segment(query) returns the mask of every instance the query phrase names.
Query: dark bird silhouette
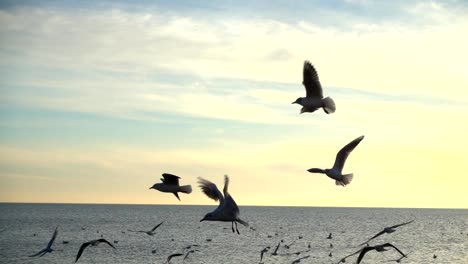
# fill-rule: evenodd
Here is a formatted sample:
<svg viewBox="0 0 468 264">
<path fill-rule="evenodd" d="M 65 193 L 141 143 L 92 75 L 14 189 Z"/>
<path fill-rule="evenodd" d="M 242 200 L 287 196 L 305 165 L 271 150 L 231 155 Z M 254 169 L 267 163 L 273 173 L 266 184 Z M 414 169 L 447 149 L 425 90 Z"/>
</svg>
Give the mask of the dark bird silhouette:
<svg viewBox="0 0 468 264">
<path fill-rule="evenodd" d="M 265 248 L 261 250 L 260 255 L 260 263 L 262 263 L 263 255 L 271 248 L 269 246 L 265 247 Z"/>
<path fill-rule="evenodd" d="M 279 254 L 277 253 L 281 243 L 281 240 L 276 247 L 273 253 L 271 254 L 275 256 Z"/>
<path fill-rule="evenodd" d="M 332 233 L 329 233 L 328 237 L 326 238 L 328 239 L 332 239 Z"/>
<path fill-rule="evenodd" d="M 296 264 L 300 262 L 301 260 L 306 259 L 310 257 L 310 255 L 309 255 L 302 257 L 295 260 L 290 264 Z"/>
<path fill-rule="evenodd" d="M 375 250 L 378 252 L 380 252 L 387 251 L 386 247 L 391 247 L 398 251 L 402 256 L 407 256 L 402 252 L 399 249 L 393 245 L 389 243 L 387 243 L 383 244 L 374 246 L 367 246 L 365 247 L 361 250 L 357 260 L 357 264 L 359 264 L 367 252 L 372 251 L 370 250 Z"/>
<path fill-rule="evenodd" d="M 327 114 L 335 112 L 336 108 L 335 104 L 332 98 L 328 97 L 324 98 L 323 95 L 322 87 L 319 80 L 317 72 L 314 67 L 309 61 L 305 61 L 303 68 L 303 84 L 306 90 L 306 97 L 300 97 L 295 100 L 292 104 L 298 104 L 302 106 L 300 113 L 310 112 L 311 113 L 322 107 Z"/>
<path fill-rule="evenodd" d="M 76 257 L 75 262 L 75 263 L 78 261 L 82 254 L 85 249 L 89 246 L 96 246 L 101 243 L 103 243 L 107 244 L 113 248 L 114 250 L 115 248 L 111 243 L 106 240 L 102 238 L 100 239 L 93 240 L 83 243 L 81 246 Z"/>
<path fill-rule="evenodd" d="M 51 248 L 57 236 L 58 232 L 58 227 L 56 227 L 51 239 L 49 241 L 46 247 L 37 253 L 29 256 L 30 257 L 35 257 L 37 256 L 41 257 L 47 253 L 50 253 L 55 250 Z"/>
<path fill-rule="evenodd" d="M 312 173 L 319 173 L 326 174 L 330 178 L 335 180 L 336 185 L 346 186 L 351 182 L 353 178 L 353 174 L 341 174 L 346 160 L 349 155 L 354 149 L 362 140 L 365 136 L 360 136 L 349 143 L 345 146 L 337 153 L 333 167 L 330 169 L 311 168 L 311 169 L 307 170 Z"/>
<path fill-rule="evenodd" d="M 189 250 L 185 255 L 183 259 L 184 261 L 189 255 L 190 254 L 198 251 L 200 250 L 192 249 L 194 250 Z"/>
<path fill-rule="evenodd" d="M 155 234 L 155 230 L 165 222 L 163 220 L 162 222 L 158 224 L 150 230 L 149 231 L 139 230 L 141 231 L 129 230 L 127 231 L 132 232 L 146 233 L 148 235 L 153 236 Z"/>
<path fill-rule="evenodd" d="M 177 198 L 180 201 L 179 195 L 178 194 L 179 192 L 189 194 L 193 191 L 191 185 L 180 186 L 179 181 L 180 177 L 172 174 L 166 173 L 162 173 L 163 178 L 161 178 L 162 183 L 156 183 L 149 189 L 155 189 L 159 191 L 164 192 L 173 193 Z"/>
<path fill-rule="evenodd" d="M 386 227 L 381 231 L 366 241 L 360 244 L 359 246 L 365 245 L 366 244 L 372 240 L 378 237 L 383 234 L 387 233 L 391 233 L 395 232 L 397 227 L 398 227 L 412 223 L 415 220 L 411 220 L 411 221 L 403 223 L 388 227 Z"/>
<path fill-rule="evenodd" d="M 173 254 L 169 256 L 168 255 L 167 262 L 168 263 L 170 263 L 170 261 L 173 257 L 182 256 L 184 255 L 180 253 L 176 253 L 174 254 Z"/>
<path fill-rule="evenodd" d="M 216 201 L 220 200 L 217 208 L 213 211 L 206 214 L 199 222 L 206 221 L 215 221 L 232 222 L 232 232 L 238 231 L 236 232 L 240 235 L 237 225 L 238 222 L 247 227 L 249 226 L 248 223 L 240 219 L 239 216 L 240 214 L 239 209 L 236 203 L 228 191 L 229 178 L 226 174 L 224 177 L 224 182 L 223 195 L 219 190 L 215 184 L 209 181 L 199 177 L 199 185 L 203 192 L 210 198 Z M 234 223 L 235 225 L 235 231 L 234 228 Z"/>
</svg>

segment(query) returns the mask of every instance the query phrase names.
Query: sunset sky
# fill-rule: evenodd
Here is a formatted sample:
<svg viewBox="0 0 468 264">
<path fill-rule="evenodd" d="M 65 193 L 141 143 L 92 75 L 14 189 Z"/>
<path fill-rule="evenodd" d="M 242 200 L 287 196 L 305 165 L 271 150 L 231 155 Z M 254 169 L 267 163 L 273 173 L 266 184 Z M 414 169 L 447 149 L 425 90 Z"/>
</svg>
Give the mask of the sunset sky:
<svg viewBox="0 0 468 264">
<path fill-rule="evenodd" d="M 222 186 L 224 173 L 230 176 L 230 192 L 239 205 L 405 207 L 468 208 L 468 3 L 464 1 L 368 1 L 364 0 L 304 1 L 102 1 L 0 1 L 0 202 L 184 204 L 216 204 L 200 192 L 196 178 L 200 176 Z M 336 113 L 329 115 L 320 110 L 312 114 L 299 114 L 300 106 L 291 104 L 298 97 L 306 95 L 302 83 L 303 60 L 310 60 L 316 67 L 326 96 L 333 97 L 337 106 Z M 366 137 L 349 157 L 343 172 L 354 173 L 354 182 L 343 188 L 324 175 L 307 173 L 310 167 L 328 168 L 332 166 L 338 149 L 362 134 Z M 148 189 L 165 171 L 181 176 L 181 184 L 192 184 L 194 192 L 189 195 L 181 194 L 181 203 L 172 195 Z"/>
</svg>

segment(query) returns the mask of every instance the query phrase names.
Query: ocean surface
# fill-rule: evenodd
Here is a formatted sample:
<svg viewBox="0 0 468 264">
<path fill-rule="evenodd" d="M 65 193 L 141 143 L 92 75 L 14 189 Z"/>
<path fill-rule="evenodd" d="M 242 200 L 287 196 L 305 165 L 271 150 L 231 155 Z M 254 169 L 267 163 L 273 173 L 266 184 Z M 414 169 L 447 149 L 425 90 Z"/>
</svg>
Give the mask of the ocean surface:
<svg viewBox="0 0 468 264">
<path fill-rule="evenodd" d="M 171 263 L 260 263 L 260 250 L 268 246 L 272 248 L 264 255 L 263 263 L 290 263 L 301 257 L 307 257 L 299 263 L 336 263 L 343 257 L 360 249 L 357 245 L 365 241 L 386 227 L 415 219 L 413 223 L 398 228 L 396 232 L 382 235 L 369 243 L 373 245 L 390 242 L 409 256 L 400 263 L 468 263 L 468 210 L 432 209 L 329 208 L 305 207 L 264 207 L 240 206 L 241 218 L 248 222 L 253 229 L 238 225 L 240 234 L 232 233 L 231 223 L 219 222 L 198 222 L 208 212 L 214 210 L 215 206 L 111 205 L 69 204 L 0 204 L 0 263 L 74 263 L 78 250 L 83 242 L 103 237 L 115 245 L 115 250 L 104 244 L 87 248 L 77 263 L 167 263 L 167 256 L 176 253 L 186 254 L 188 245 L 197 244 L 190 249 L 198 249 L 183 260 L 184 256 L 171 258 Z M 395 263 L 399 256 L 397 252 L 391 249 L 385 252 L 369 251 L 361 263 Z M 58 250 L 39 258 L 27 257 L 46 247 L 56 226 L 59 233 L 52 248 Z M 127 230 L 148 230 L 163 221 L 153 237 L 143 233 L 134 233 Z M 281 240 L 283 240 L 275 257 L 271 254 Z M 345 263 L 356 263 L 356 255 L 347 259 Z M 333 239 L 326 239 L 331 232 Z M 288 250 L 284 245 L 290 245 Z"/>
</svg>

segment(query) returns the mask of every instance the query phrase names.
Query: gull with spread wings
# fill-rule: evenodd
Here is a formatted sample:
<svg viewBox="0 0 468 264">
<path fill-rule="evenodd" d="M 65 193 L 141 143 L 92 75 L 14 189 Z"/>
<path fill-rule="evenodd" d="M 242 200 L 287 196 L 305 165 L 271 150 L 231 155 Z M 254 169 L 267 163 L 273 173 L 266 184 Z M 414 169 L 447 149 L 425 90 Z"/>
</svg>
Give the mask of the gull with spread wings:
<svg viewBox="0 0 468 264">
<path fill-rule="evenodd" d="M 180 186 L 179 181 L 180 177 L 172 174 L 166 173 L 162 173 L 163 178 L 161 178 L 162 183 L 156 183 L 151 187 L 148 189 L 155 189 L 159 191 L 164 192 L 173 193 L 177 198 L 180 202 L 180 199 L 178 193 L 179 192 L 189 194 L 193 191 L 191 185 Z"/>
<path fill-rule="evenodd" d="M 155 234 L 155 230 L 165 222 L 163 220 L 162 222 L 158 224 L 150 230 L 148 231 L 141 230 L 137 231 L 133 230 L 128 230 L 129 232 L 133 232 L 146 233 L 148 235 L 153 236 Z"/>
<path fill-rule="evenodd" d="M 406 257 L 406 255 L 396 247 L 393 245 L 389 243 L 387 243 L 383 244 L 374 246 L 367 246 L 365 247 L 361 250 L 356 263 L 359 264 L 362 260 L 365 254 L 370 251 L 373 250 L 377 250 L 375 251 L 380 252 L 387 251 L 386 247 L 391 247 L 398 251 L 403 257 Z"/>
<path fill-rule="evenodd" d="M 100 239 L 93 240 L 83 243 L 81 246 L 76 257 L 75 262 L 75 263 L 78 261 L 82 254 L 85 249 L 89 246 L 96 246 L 101 243 L 105 243 L 112 247 L 114 250 L 115 248 L 111 243 L 106 240 L 102 238 Z"/>
<path fill-rule="evenodd" d="M 359 246 L 365 245 L 366 244 L 372 240 L 383 234 L 387 233 L 391 233 L 395 232 L 397 227 L 398 227 L 412 223 L 415 220 L 411 220 L 411 221 L 403 223 L 388 227 L 386 227 L 381 231 L 366 241 L 360 244 Z"/>
<path fill-rule="evenodd" d="M 317 72 L 314 67 L 309 61 L 305 61 L 303 68 L 303 84 L 306 90 L 306 97 L 300 97 L 295 100 L 292 104 L 298 104 L 302 106 L 300 113 L 313 112 L 322 107 L 327 114 L 334 113 L 336 109 L 335 103 L 332 98 L 328 97 L 324 98 L 323 95 L 322 87 L 319 80 Z"/>
<path fill-rule="evenodd" d="M 216 201 L 219 201 L 219 205 L 215 210 L 211 212 L 206 214 L 199 222 L 206 221 L 217 221 L 232 222 L 232 231 L 234 232 L 236 231 L 239 235 L 239 231 L 237 227 L 237 221 L 248 228 L 248 223 L 240 219 L 239 216 L 240 214 L 239 209 L 236 203 L 228 191 L 229 178 L 226 174 L 224 178 L 224 182 L 223 195 L 219 190 L 215 184 L 209 181 L 199 177 L 199 185 L 203 192 L 210 198 Z M 236 226 L 234 231 L 234 224 Z"/>
<path fill-rule="evenodd" d="M 37 253 L 29 256 L 30 257 L 34 257 L 38 256 L 41 257 L 47 253 L 50 253 L 55 250 L 51 248 L 57 236 L 58 232 L 58 227 L 56 227 L 52 237 L 45 248 Z"/>
<path fill-rule="evenodd" d="M 349 155 L 354 149 L 362 140 L 365 136 L 360 136 L 349 143 L 345 146 L 337 153 L 334 165 L 331 169 L 327 169 L 313 168 L 307 170 L 312 173 L 319 173 L 326 174 L 330 178 L 335 180 L 337 185 L 346 186 L 352 181 L 353 177 L 353 173 L 347 174 L 341 174 L 346 160 Z"/>
</svg>

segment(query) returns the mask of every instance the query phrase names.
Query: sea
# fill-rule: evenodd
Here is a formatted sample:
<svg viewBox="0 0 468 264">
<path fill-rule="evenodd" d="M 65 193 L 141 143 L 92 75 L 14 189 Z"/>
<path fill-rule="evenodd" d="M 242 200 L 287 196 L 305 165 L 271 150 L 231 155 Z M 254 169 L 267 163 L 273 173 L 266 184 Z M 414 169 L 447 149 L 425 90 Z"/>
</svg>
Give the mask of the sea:
<svg viewBox="0 0 468 264">
<path fill-rule="evenodd" d="M 142 205 L 65 204 L 30 204 L 0 203 L 0 263 L 74 263 L 79 248 L 85 242 L 96 239 L 104 238 L 114 245 L 116 250 L 105 244 L 87 247 L 77 263 L 168 263 L 168 257 L 173 254 L 181 254 L 170 259 L 170 263 L 326 263 L 337 263 L 344 257 L 361 249 L 358 245 L 375 235 L 386 227 L 413 220 L 410 224 L 399 227 L 394 233 L 384 234 L 369 242 L 371 246 L 390 242 L 408 256 L 399 263 L 468 263 L 468 209 L 417 209 L 369 208 L 286 207 L 240 206 L 241 218 L 249 223 L 251 227 L 237 226 L 241 234 L 233 233 L 230 222 L 199 222 L 206 213 L 214 210 L 216 206 Z M 395 263 L 401 255 L 389 247 L 385 252 L 368 251 L 361 263 Z M 56 227 L 58 234 L 52 248 L 56 250 L 41 257 L 28 257 L 46 247 Z M 163 221 L 152 237 L 144 233 L 128 231 L 148 231 Z M 357 254 L 346 259 L 346 263 L 356 263 Z M 270 246 L 260 262 L 261 251 Z"/>
</svg>

